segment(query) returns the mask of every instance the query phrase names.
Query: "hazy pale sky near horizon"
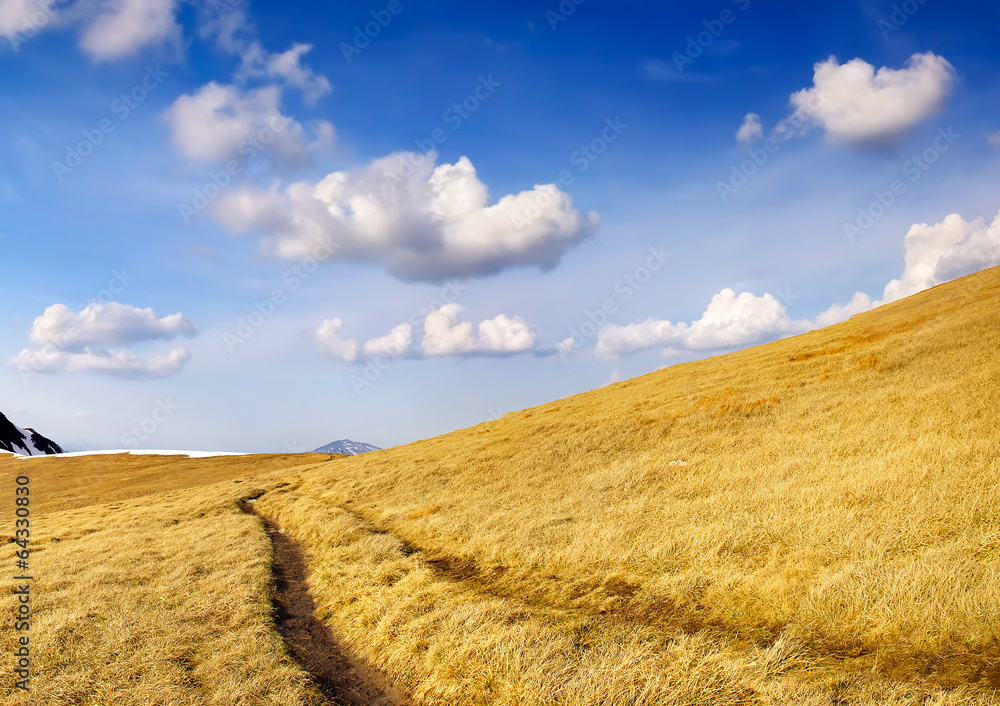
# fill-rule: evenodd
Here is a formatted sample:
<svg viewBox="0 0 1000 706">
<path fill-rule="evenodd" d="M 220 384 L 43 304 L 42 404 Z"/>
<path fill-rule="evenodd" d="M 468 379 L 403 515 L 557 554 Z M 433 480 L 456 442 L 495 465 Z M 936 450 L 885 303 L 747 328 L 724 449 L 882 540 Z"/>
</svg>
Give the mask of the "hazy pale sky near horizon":
<svg viewBox="0 0 1000 706">
<path fill-rule="evenodd" d="M 475 3 L 392 0 L 347 3 L 223 0 L 0 0 L 0 288 L 0 412 L 70 448 L 171 448 L 263 452 L 304 451 L 343 437 L 385 446 L 407 443 L 674 364 L 800 333 L 1000 262 L 1000 9 L 991 2 L 867 0 L 818 4 L 757 0 L 658 3 L 590 1 Z"/>
</svg>

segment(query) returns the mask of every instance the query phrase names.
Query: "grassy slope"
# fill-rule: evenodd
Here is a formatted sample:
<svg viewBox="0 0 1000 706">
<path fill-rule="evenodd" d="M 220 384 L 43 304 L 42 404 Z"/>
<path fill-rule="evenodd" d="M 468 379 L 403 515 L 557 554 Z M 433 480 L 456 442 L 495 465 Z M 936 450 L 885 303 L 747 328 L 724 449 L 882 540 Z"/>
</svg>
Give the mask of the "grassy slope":
<svg viewBox="0 0 1000 706">
<path fill-rule="evenodd" d="M 1000 683 L 1000 418 L 996 353 L 1000 337 L 1000 269 L 993 269 L 928 291 L 831 328 L 710 360 L 684 364 L 435 439 L 338 462 L 305 475 L 302 484 L 262 498 L 260 507 L 275 515 L 313 554 L 313 586 L 333 628 L 432 702 L 495 703 L 674 703 L 712 687 L 717 703 L 775 699 L 829 704 L 830 697 L 919 702 L 927 688 L 966 689 L 951 696 L 986 699 Z"/>
<path fill-rule="evenodd" d="M 0 614 L 5 616 L 0 638 L 0 670 L 3 674 L 0 703 L 22 706 L 48 704 L 104 704 L 120 706 L 230 704 L 289 706 L 319 703 L 319 695 L 288 656 L 273 629 L 268 598 L 271 546 L 256 520 L 237 509 L 236 502 L 251 488 L 247 477 L 265 470 L 294 474 L 294 469 L 315 456 L 193 458 L 120 456 L 18 460 L 0 456 L 0 486 L 9 490 L 12 508 L 15 475 L 27 473 L 31 479 L 33 608 L 31 639 L 34 678 L 30 695 L 13 690 L 14 614 L 13 587 L 8 579 L 0 599 Z M 9 557 L 13 550 L 13 518 L 4 508 L 2 535 Z M 12 558 L 4 563 L 15 575 Z"/>
<path fill-rule="evenodd" d="M 252 483 L 270 490 L 256 504 L 303 544 L 310 558 L 311 584 L 322 619 L 360 655 L 386 671 L 422 704 L 487 704 L 859 703 L 1000 703 L 993 691 L 1000 686 L 1000 460 L 1000 412 L 995 353 L 1000 337 L 1000 268 L 954 282 L 825 330 L 718 358 L 678 366 L 407 447 L 258 475 Z M 206 485 L 220 469 L 208 469 L 197 488 L 126 501 L 58 510 L 41 515 L 42 536 L 39 634 L 60 636 L 40 653 L 41 685 L 57 683 L 56 663 L 66 663 L 76 692 L 48 689 L 39 703 L 61 703 L 57 695 L 116 690 L 119 703 L 141 703 L 140 689 L 170 682 L 176 664 L 187 665 L 188 680 L 174 687 L 174 703 L 227 703 L 226 691 L 253 673 L 265 703 L 304 703 L 311 694 L 266 627 L 266 544 L 255 522 L 234 508 L 251 483 Z M 107 645 L 124 641 L 147 656 L 140 664 Z M 76 492 L 89 503 L 110 501 L 81 487 Z M 190 581 L 211 598 L 184 598 Z M 75 638 L 97 650 L 66 653 Z M 240 636 L 233 650 L 222 649 L 228 632 Z M 96 581 L 101 590 L 89 594 L 82 581 Z"/>
</svg>

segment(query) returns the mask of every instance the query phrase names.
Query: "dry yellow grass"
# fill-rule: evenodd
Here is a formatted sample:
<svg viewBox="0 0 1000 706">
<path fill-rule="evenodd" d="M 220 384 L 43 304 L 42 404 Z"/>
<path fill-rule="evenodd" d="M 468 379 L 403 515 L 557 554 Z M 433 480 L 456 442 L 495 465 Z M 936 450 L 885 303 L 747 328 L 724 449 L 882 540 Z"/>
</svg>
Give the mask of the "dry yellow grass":
<svg viewBox="0 0 1000 706">
<path fill-rule="evenodd" d="M 682 365 L 407 447 L 258 475 L 252 482 L 267 490 L 255 507 L 281 524 L 310 557 L 310 583 L 321 617 L 335 634 L 422 704 L 1000 704 L 1000 405 L 996 353 L 1000 337 L 1000 268 L 935 288 L 834 327 L 730 355 Z M 212 582 L 213 589 L 261 612 L 267 545 L 252 519 L 238 514 L 235 503 L 247 485 L 230 482 L 141 500 L 43 515 L 45 529 L 118 521 L 118 541 L 149 579 L 139 587 L 111 575 L 105 600 L 179 585 L 177 577 L 189 564 L 176 540 L 217 532 L 197 547 L 206 573 L 233 580 Z M 84 559 L 109 572 L 98 547 L 81 534 L 76 552 L 66 541 L 39 554 L 68 562 L 41 607 L 39 629 L 66 609 L 58 590 L 84 593 Z M 270 635 L 253 632 L 238 643 L 263 650 L 253 673 L 275 693 L 284 688 L 305 690 Z M 136 682 L 81 654 L 77 674 L 94 688 L 120 688 L 126 703 L 138 703 Z M 184 630 L 183 610 L 146 601 L 147 618 L 166 632 Z M 200 506 L 185 532 L 139 518 L 186 512 Z M 113 626 L 114 638 L 143 646 L 157 636 L 125 624 Z M 175 703 L 212 703 L 191 685 L 178 688 Z M 227 673 L 194 661 L 202 689 Z M 193 634 L 184 643 L 198 655 L 214 654 L 209 638 Z M 219 634 L 238 629 L 203 611 L 201 620 Z M 72 623 L 83 635 L 106 628 L 78 615 Z M 159 541 L 160 559 L 143 559 L 139 546 Z M 69 703 L 50 690 L 39 703 Z M 149 678 L 169 682 L 166 663 Z M 40 658 L 43 679 L 53 656 Z"/>
</svg>

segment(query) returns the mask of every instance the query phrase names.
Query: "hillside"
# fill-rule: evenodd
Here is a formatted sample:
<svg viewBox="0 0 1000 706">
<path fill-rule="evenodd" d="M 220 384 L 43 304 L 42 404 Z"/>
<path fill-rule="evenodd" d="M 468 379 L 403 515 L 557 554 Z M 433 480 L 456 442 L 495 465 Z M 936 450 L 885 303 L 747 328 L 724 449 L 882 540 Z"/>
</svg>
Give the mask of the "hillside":
<svg viewBox="0 0 1000 706">
<path fill-rule="evenodd" d="M 269 544 L 259 521 L 239 508 L 243 497 L 299 545 L 306 559 L 316 614 L 347 652 L 420 704 L 993 704 L 1000 684 L 1000 423 L 996 354 L 1000 336 L 1000 267 L 901 300 L 830 328 L 709 360 L 687 363 L 410 446 L 276 469 L 211 485 L 210 470 L 199 486 L 119 501 L 82 486 L 40 516 L 38 630 L 61 647 L 41 647 L 36 701 L 14 695 L 3 703 L 61 703 L 99 694 L 136 704 L 168 683 L 172 703 L 224 703 L 228 687 L 245 703 L 309 703 L 317 696 L 265 627 Z M 61 460 L 0 461 L 9 488 L 14 464 L 31 464 L 38 489 Z M 130 473 L 108 460 L 107 484 Z M 10 666 L 9 634 L 3 634 L 3 668 Z M 114 542 L 120 567 L 105 554 Z"/>
</svg>

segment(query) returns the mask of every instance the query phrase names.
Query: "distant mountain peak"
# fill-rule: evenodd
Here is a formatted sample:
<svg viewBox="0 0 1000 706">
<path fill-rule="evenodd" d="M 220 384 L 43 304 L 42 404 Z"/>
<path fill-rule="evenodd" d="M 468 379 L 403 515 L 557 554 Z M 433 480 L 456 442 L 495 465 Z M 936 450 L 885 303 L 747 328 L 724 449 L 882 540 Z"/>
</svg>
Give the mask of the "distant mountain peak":
<svg viewBox="0 0 1000 706">
<path fill-rule="evenodd" d="M 28 456 L 58 454 L 63 453 L 63 449 L 59 445 L 30 428 L 21 429 L 8 420 L 6 416 L 0 413 L 0 451 L 7 451 L 15 454 Z"/>
<path fill-rule="evenodd" d="M 349 439 L 342 439 L 318 448 L 313 453 L 326 453 L 348 455 L 357 455 L 373 451 L 383 450 L 381 448 L 370 444 L 360 442 L 356 442 Z"/>
</svg>

